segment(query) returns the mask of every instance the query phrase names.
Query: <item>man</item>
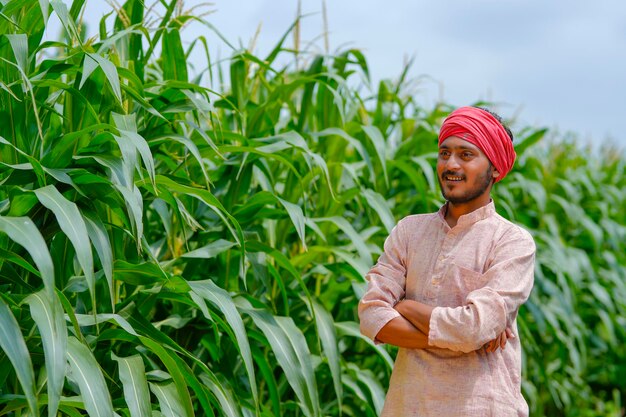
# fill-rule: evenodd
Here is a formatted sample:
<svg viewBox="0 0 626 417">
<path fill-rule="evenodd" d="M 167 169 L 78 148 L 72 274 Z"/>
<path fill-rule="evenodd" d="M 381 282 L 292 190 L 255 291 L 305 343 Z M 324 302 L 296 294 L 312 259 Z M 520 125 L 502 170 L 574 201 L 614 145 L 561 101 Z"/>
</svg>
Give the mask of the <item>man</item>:
<svg viewBox="0 0 626 417">
<path fill-rule="evenodd" d="M 493 184 L 504 178 L 511 169 L 516 157 L 510 131 L 502 125 L 498 116 L 480 108 L 462 107 L 451 113 L 443 124 L 439 135 L 438 178 L 442 193 L 447 202 L 437 213 L 408 216 L 399 222 L 385 242 L 384 252 L 367 276 L 368 288 L 358 306 L 362 333 L 378 343 L 388 343 L 399 347 L 382 415 L 386 417 L 433 416 L 515 417 L 528 415 L 528 407 L 521 393 L 521 349 L 517 332 L 516 318 L 519 307 L 529 296 L 533 283 L 535 244 L 528 232 L 497 214 L 490 193 Z"/>
</svg>

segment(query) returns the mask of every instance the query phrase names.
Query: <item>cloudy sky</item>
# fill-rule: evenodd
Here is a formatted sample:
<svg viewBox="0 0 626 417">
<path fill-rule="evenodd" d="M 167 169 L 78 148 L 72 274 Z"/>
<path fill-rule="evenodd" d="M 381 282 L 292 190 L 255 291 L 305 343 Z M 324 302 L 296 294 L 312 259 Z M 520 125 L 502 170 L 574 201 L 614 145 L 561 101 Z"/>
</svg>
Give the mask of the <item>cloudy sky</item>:
<svg viewBox="0 0 626 417">
<path fill-rule="evenodd" d="M 411 0 L 326 0 L 331 50 L 347 45 L 364 49 L 373 77 L 377 79 L 398 76 L 407 56 L 415 58 L 411 73 L 414 78 L 427 75 L 422 81 L 424 102 L 432 102 L 441 97 L 455 105 L 464 105 L 482 98 L 499 103 L 498 111 L 507 117 L 517 117 L 521 124 L 555 127 L 562 132 L 573 131 L 583 140 L 604 141 L 608 139 L 626 148 L 626 133 L 622 127 L 626 117 L 626 3 L 622 0 L 551 0 L 462 0 L 439 1 Z M 263 26 L 256 46 L 259 52 L 268 51 L 292 21 L 296 12 L 296 0 L 214 0 L 215 13 L 207 17 L 230 39 L 240 39 L 246 45 L 261 21 Z M 302 12 L 312 14 L 303 21 L 303 38 L 311 39 L 323 32 L 321 0 L 302 0 Z"/>
<path fill-rule="evenodd" d="M 410 77 L 420 80 L 420 99 L 426 106 L 441 98 L 454 105 L 464 105 L 482 99 L 498 102 L 497 111 L 507 118 L 516 117 L 520 126 L 528 124 L 556 128 L 561 132 L 574 131 L 581 140 L 599 143 L 609 140 L 626 149 L 626 132 L 621 128 L 626 115 L 626 3 L 622 0 L 447 0 L 326 0 L 331 52 L 349 46 L 364 50 L 374 80 L 398 76 L 408 56 L 415 58 Z M 293 21 L 297 10 L 297 0 L 213 0 L 207 19 L 235 44 L 248 45 L 261 24 L 255 51 L 261 55 L 269 52 Z M 323 41 L 318 37 L 323 33 L 322 0 L 302 0 L 302 14 L 309 14 L 302 22 L 302 40 L 314 40 L 322 49 Z M 183 35 L 188 41 L 200 33 L 208 35 L 212 48 L 226 58 L 231 52 L 203 27 L 191 26 Z M 97 22 L 109 7 L 104 0 L 89 0 L 85 21 Z M 204 2 L 186 0 L 185 9 Z"/>
</svg>

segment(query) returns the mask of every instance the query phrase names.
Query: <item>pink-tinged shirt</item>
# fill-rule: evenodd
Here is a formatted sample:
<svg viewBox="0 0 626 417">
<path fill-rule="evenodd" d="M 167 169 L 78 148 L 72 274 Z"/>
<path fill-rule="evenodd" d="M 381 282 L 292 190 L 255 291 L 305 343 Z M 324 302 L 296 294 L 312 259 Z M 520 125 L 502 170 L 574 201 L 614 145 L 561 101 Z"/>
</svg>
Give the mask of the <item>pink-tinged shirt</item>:
<svg viewBox="0 0 626 417">
<path fill-rule="evenodd" d="M 528 232 L 497 214 L 493 202 L 459 218 L 456 227 L 450 228 L 443 218 L 445 206 L 437 213 L 408 216 L 399 222 L 385 242 L 384 252 L 367 276 L 368 288 L 359 304 L 359 314 L 362 333 L 374 340 L 379 331 L 391 320 L 400 314 L 392 307 L 404 298 L 435 306 L 430 319 L 429 349 L 399 349 L 382 413 L 385 417 L 438 416 L 491 417 L 528 416 L 528 406 L 521 393 L 521 350 L 516 321 L 518 309 L 527 299 L 533 286 L 535 247 L 534 241 Z M 503 332 L 508 324 L 517 338 L 509 339 L 504 350 L 487 353 L 482 346 Z"/>
</svg>

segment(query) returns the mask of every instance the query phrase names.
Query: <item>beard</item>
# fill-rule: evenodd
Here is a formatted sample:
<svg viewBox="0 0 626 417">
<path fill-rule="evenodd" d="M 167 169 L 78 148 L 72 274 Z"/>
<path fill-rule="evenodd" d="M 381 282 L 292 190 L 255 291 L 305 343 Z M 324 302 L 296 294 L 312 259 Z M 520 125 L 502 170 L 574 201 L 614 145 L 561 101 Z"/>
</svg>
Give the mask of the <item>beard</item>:
<svg viewBox="0 0 626 417">
<path fill-rule="evenodd" d="M 455 173 L 448 171 L 444 172 L 438 179 L 442 194 L 443 197 L 449 202 L 453 204 L 462 204 L 467 203 L 481 196 L 488 188 L 492 184 L 493 165 L 490 165 L 488 170 L 476 179 L 476 187 L 466 190 L 463 194 L 454 196 L 448 193 L 442 183 L 442 178 L 446 175 L 456 175 Z"/>
</svg>

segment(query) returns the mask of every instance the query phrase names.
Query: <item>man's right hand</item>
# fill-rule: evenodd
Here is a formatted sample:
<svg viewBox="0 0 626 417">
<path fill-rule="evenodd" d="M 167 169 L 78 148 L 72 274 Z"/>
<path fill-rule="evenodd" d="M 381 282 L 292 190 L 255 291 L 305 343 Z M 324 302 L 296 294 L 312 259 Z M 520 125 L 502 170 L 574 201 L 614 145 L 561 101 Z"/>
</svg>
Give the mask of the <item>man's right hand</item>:
<svg viewBox="0 0 626 417">
<path fill-rule="evenodd" d="M 508 339 L 517 337 L 513 333 L 511 329 L 508 326 L 500 335 L 483 346 L 486 352 L 495 352 L 499 348 L 504 349 L 506 345 Z"/>
</svg>

